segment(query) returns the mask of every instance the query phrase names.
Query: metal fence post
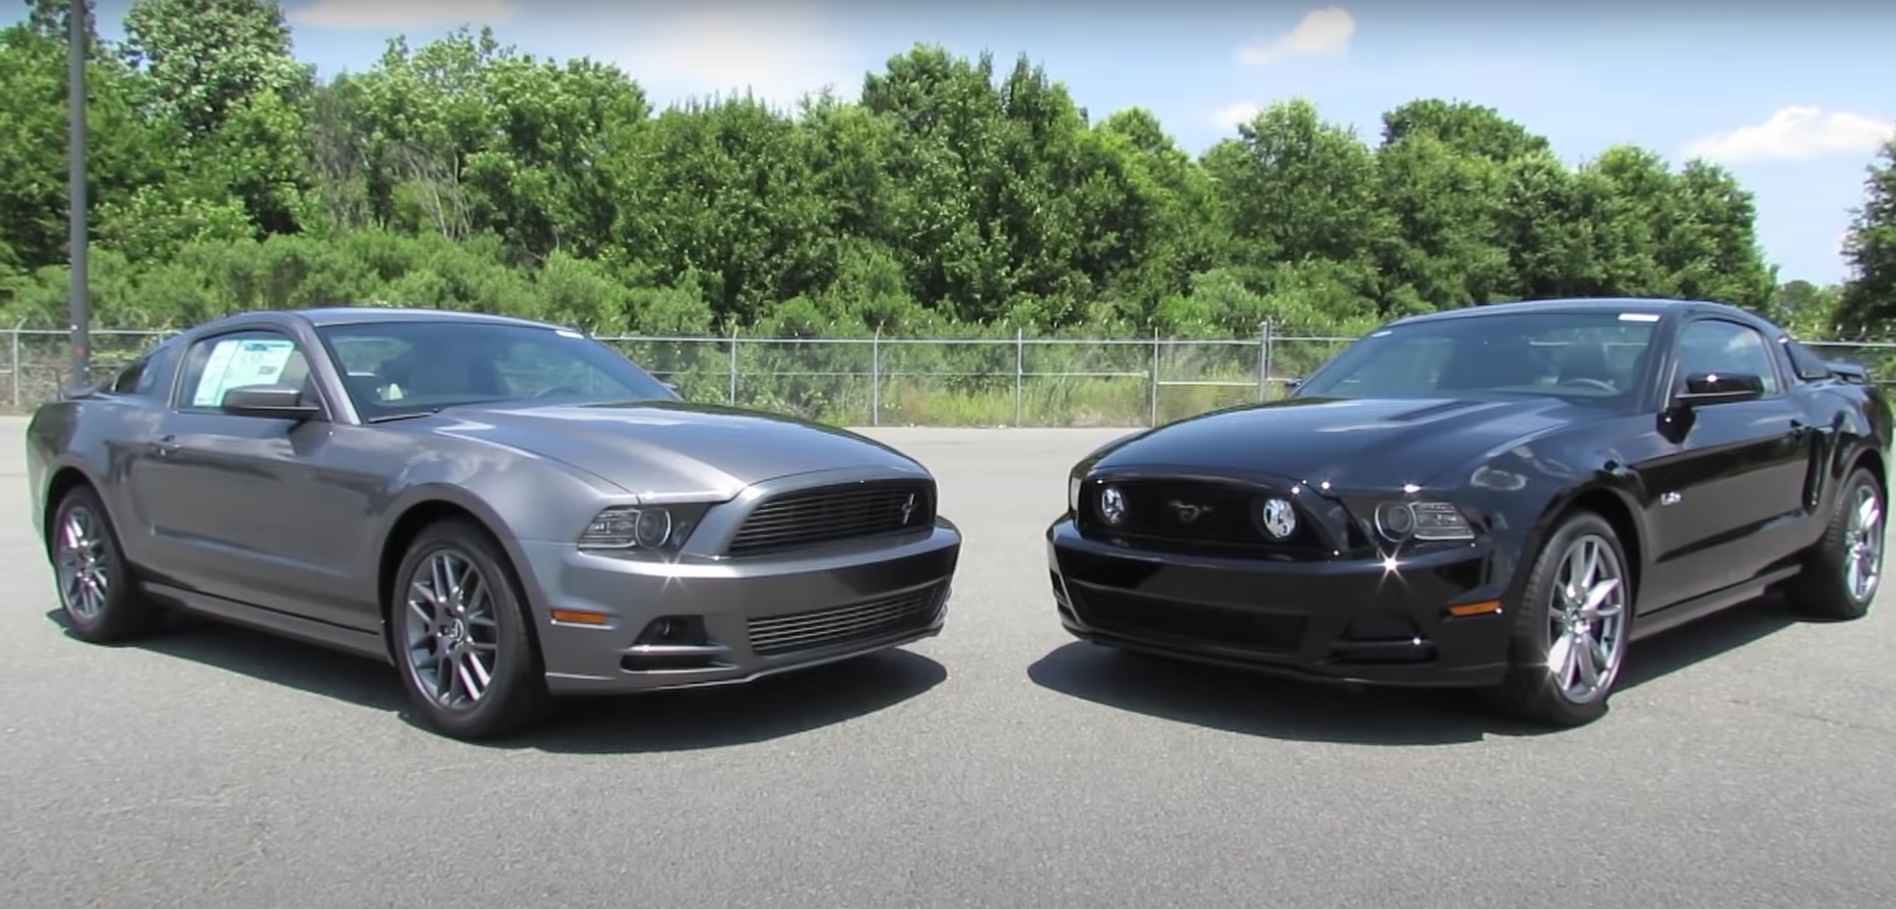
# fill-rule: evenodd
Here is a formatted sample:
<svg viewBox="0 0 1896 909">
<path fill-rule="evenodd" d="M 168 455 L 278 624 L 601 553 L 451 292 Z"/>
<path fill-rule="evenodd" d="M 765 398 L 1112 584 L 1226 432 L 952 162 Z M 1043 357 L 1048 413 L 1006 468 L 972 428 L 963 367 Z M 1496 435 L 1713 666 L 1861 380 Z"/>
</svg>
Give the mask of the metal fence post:
<svg viewBox="0 0 1896 909">
<path fill-rule="evenodd" d="M 871 346 L 872 358 L 870 380 L 871 385 L 870 392 L 871 426 L 879 426 L 879 418 L 880 366 L 879 362 L 880 352 L 880 335 L 881 329 L 878 324 Z"/>
<path fill-rule="evenodd" d="M 1024 329 L 1017 326 L 1016 349 L 1016 363 L 1014 415 L 1013 426 L 1018 428 L 1022 425 L 1023 415 L 1024 353 Z"/>
<path fill-rule="evenodd" d="M 1260 325 L 1259 371 L 1258 380 L 1258 398 L 1259 402 L 1267 400 L 1268 396 L 1272 355 L 1272 321 L 1266 318 Z"/>
<path fill-rule="evenodd" d="M 739 352 L 738 331 L 733 325 L 730 329 L 730 337 L 728 389 L 728 402 L 729 406 L 735 407 L 737 402 L 737 392 L 739 369 L 738 358 Z"/>
<path fill-rule="evenodd" d="M 10 366 L 11 382 L 11 392 L 14 411 L 20 408 L 21 393 L 21 371 L 20 326 L 15 326 L 10 333 L 11 362 Z"/>
<path fill-rule="evenodd" d="M 1154 427 L 1158 426 L 1160 379 L 1160 364 L 1161 350 L 1158 330 L 1155 326 L 1153 333 L 1153 341 L 1149 368 L 1150 384 L 1150 403 L 1149 426 Z"/>
</svg>

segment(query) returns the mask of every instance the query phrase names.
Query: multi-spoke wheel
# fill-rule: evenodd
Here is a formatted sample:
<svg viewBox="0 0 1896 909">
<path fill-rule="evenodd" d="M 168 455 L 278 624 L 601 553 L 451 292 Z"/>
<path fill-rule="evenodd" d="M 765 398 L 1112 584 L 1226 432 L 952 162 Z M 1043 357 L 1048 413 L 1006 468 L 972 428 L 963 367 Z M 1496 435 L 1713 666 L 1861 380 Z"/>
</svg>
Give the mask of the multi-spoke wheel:
<svg viewBox="0 0 1896 909">
<path fill-rule="evenodd" d="M 420 532 L 397 574 L 391 605 L 392 644 L 408 692 L 432 727 L 455 738 L 478 739 L 508 734 L 522 728 L 541 704 L 545 690 L 517 581 L 502 552 L 481 529 L 462 521 L 443 521 Z"/>
<path fill-rule="evenodd" d="M 48 531 L 48 553 L 54 567 L 57 592 L 67 621 L 76 635 L 95 644 L 123 640 L 149 632 L 158 620 L 158 609 L 133 588 L 119 549 L 117 537 L 102 502 L 90 487 L 80 486 L 70 490 L 61 498 Z"/>
<path fill-rule="evenodd" d="M 1862 617 L 1868 612 L 1879 589 L 1884 552 L 1886 499 L 1883 490 L 1871 472 L 1860 467 L 1851 473 L 1839 492 L 1824 535 L 1810 553 L 1800 574 L 1786 588 L 1787 599 L 1798 610 L 1818 618 L 1846 620 Z"/>
<path fill-rule="evenodd" d="M 1504 683 L 1491 693 L 1506 712 L 1533 722 L 1557 726 L 1579 726 L 1603 716 L 1624 662 L 1634 608 L 1634 595 L 1626 552 L 1610 524 L 1594 512 L 1582 511 L 1569 516 L 1552 534 L 1533 563 L 1517 604 L 1511 639 L 1511 665 Z"/>
</svg>

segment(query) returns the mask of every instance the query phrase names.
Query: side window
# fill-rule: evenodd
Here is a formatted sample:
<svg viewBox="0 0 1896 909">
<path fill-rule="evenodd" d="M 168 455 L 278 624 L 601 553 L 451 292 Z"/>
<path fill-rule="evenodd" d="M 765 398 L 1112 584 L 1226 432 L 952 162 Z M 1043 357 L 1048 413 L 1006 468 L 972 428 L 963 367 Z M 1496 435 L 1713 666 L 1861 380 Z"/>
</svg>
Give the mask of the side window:
<svg viewBox="0 0 1896 909">
<path fill-rule="evenodd" d="M 119 373 L 110 387 L 111 393 L 125 395 L 137 395 L 149 390 L 150 380 L 147 376 L 150 359 L 149 355 L 141 357 Z"/>
<path fill-rule="evenodd" d="M 1685 376 L 1695 373 L 1745 373 L 1758 375 L 1763 381 L 1765 396 L 1775 395 L 1780 389 L 1772 352 L 1761 334 L 1745 325 L 1717 319 L 1706 319 L 1689 323 L 1680 336 L 1678 364 L 1673 383 L 1675 390 L 1683 388 Z"/>
<path fill-rule="evenodd" d="M 1793 338 L 1785 337 L 1782 343 L 1798 377 L 1805 380 L 1817 380 L 1826 378 L 1831 374 L 1823 359 Z"/>
<path fill-rule="evenodd" d="M 228 390 L 252 386 L 280 384 L 303 388 L 306 401 L 315 399 L 306 357 L 294 340 L 278 332 L 254 329 L 219 335 L 194 344 L 186 356 L 178 389 L 178 410 L 217 410 Z"/>
</svg>

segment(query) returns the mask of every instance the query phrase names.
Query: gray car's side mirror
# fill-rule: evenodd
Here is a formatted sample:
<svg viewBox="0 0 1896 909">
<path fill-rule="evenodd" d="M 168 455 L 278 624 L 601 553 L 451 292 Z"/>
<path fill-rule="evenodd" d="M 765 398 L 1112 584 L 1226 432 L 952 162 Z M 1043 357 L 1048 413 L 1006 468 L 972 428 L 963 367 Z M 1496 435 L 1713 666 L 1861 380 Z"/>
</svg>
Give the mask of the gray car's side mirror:
<svg viewBox="0 0 1896 909">
<path fill-rule="evenodd" d="M 274 384 L 242 387 L 228 390 L 221 399 L 220 410 L 229 415 L 296 420 L 300 422 L 321 414 L 319 405 L 304 402 L 301 388 L 286 385 Z"/>
</svg>

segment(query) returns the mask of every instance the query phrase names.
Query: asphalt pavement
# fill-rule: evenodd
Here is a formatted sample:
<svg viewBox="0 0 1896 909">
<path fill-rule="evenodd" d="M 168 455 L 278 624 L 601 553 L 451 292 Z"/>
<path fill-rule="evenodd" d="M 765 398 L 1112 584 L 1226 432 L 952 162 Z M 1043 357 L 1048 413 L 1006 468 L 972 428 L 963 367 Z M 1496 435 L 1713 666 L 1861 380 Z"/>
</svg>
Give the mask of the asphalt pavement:
<svg viewBox="0 0 1896 909">
<path fill-rule="evenodd" d="M 1072 642 L 1053 617 L 1040 532 L 1061 506 L 1067 464 L 1120 431 L 873 429 L 938 472 L 945 510 L 967 536 L 946 634 L 899 651 L 738 689 L 566 703 L 539 734 L 500 746 L 454 743 L 410 724 L 392 668 L 203 622 L 132 647 L 79 644 L 57 624 L 50 570 L 33 540 L 17 418 L 0 426 L 0 680 L 0 906 L 22 909 L 73 907 L 752 907 L 1192 907 L 1599 909 L 1603 906 L 1830 908 L 1896 906 L 1896 611 L 1886 597 L 1868 620 L 1837 624 L 1799 623 L 1771 600 L 1748 605 L 1636 647 L 1610 716 L 1584 729 L 1542 734 L 1497 724 L 1461 694 L 1332 690 L 1142 660 Z"/>
</svg>

